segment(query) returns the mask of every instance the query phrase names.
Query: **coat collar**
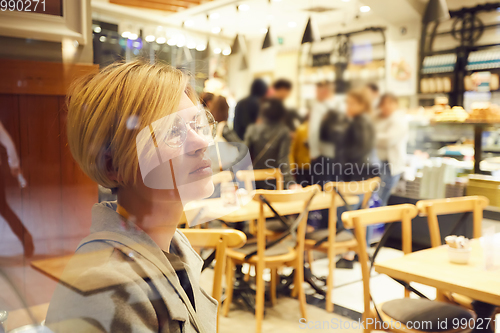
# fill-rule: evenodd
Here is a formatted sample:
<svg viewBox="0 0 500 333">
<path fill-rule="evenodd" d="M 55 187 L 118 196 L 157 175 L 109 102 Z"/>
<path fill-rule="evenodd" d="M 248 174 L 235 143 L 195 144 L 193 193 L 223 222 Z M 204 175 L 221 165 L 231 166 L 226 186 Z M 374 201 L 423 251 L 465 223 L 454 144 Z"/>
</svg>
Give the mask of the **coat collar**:
<svg viewBox="0 0 500 333">
<path fill-rule="evenodd" d="M 175 320 L 184 322 L 188 321 L 188 312 L 186 308 L 178 294 L 184 292 L 178 280 L 176 272 L 162 251 L 154 241 L 141 229 L 131 221 L 123 219 L 116 211 L 117 206 L 116 202 L 104 202 L 93 206 L 92 213 L 92 220 L 91 233 L 106 231 L 117 233 L 122 235 L 137 243 L 141 250 L 137 251 L 128 247 L 121 247 L 121 251 L 126 253 L 130 257 L 135 257 L 134 252 L 138 252 L 139 256 L 135 260 L 139 265 L 151 279 L 167 307 L 170 317 Z M 198 283 L 201 271 L 202 261 L 198 254 L 194 251 L 185 238 L 178 230 L 172 238 L 172 245 L 176 247 L 180 260 L 183 262 L 191 284 L 193 289 L 195 303 L 203 297 Z"/>
</svg>

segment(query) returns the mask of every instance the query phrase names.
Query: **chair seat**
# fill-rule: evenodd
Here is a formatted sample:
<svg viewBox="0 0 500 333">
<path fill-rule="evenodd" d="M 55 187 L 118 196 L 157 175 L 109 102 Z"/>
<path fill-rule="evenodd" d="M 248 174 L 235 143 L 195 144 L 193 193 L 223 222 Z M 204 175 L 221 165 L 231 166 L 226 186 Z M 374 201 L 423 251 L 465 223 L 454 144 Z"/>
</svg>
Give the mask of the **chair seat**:
<svg viewBox="0 0 500 333">
<path fill-rule="evenodd" d="M 306 239 L 309 240 L 319 241 L 327 237 L 328 237 L 329 231 L 328 229 L 319 229 L 309 233 L 306 233 Z M 335 241 L 338 242 L 342 242 L 349 241 L 355 239 L 353 234 L 346 230 L 344 230 L 336 234 Z"/>
<path fill-rule="evenodd" d="M 284 232 L 288 230 L 289 228 L 284 225 L 280 220 L 276 219 L 269 219 L 271 220 L 266 220 L 266 222 L 265 226 L 267 230 L 275 232 Z"/>
<path fill-rule="evenodd" d="M 296 252 L 294 249 L 294 245 L 292 241 L 285 240 L 281 242 L 267 249 L 266 248 L 264 262 L 288 262 L 294 260 L 296 257 Z M 249 254 L 257 250 L 257 243 L 246 243 L 243 247 L 236 249 L 228 249 L 226 253 L 230 257 L 238 261 L 243 261 L 253 263 L 257 261 L 257 255 L 254 255 L 247 260 L 244 258 Z"/>
<path fill-rule="evenodd" d="M 417 331 L 428 332 L 439 332 L 452 331 L 454 327 L 450 326 L 453 318 L 464 319 L 468 320 L 473 318 L 472 314 L 468 311 L 458 306 L 440 302 L 423 299 L 412 299 L 406 298 L 389 301 L 383 304 L 381 308 L 383 313 L 396 321 L 398 321 L 405 325 L 412 323 L 413 325 L 418 322 L 421 326 L 419 329 L 413 326 Z M 438 322 L 440 323 L 447 319 L 448 327 L 439 327 Z"/>
</svg>

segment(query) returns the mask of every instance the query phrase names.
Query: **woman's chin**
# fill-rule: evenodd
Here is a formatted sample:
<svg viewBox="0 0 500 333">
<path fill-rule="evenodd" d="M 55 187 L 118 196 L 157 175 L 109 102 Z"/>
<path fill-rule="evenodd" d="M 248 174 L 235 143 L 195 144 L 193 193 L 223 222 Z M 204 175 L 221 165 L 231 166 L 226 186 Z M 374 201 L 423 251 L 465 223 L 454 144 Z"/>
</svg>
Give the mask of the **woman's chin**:
<svg viewBox="0 0 500 333">
<path fill-rule="evenodd" d="M 199 200 L 204 199 L 209 197 L 213 194 L 214 190 L 214 184 L 211 177 L 207 177 L 207 178 L 196 181 L 179 187 L 179 191 L 180 197 L 183 203 L 186 203 L 190 201 Z"/>
</svg>

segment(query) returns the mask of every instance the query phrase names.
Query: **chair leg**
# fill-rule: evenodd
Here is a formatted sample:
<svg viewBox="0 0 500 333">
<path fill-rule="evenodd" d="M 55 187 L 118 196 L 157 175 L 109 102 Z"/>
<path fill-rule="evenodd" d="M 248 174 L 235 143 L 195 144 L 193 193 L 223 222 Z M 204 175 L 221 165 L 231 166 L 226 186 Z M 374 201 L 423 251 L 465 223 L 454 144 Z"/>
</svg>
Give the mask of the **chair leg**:
<svg viewBox="0 0 500 333">
<path fill-rule="evenodd" d="M 334 308 L 333 302 L 332 300 L 334 272 L 336 263 L 335 260 L 335 255 L 333 251 L 329 250 L 328 261 L 328 272 L 326 284 L 327 289 L 326 294 L 326 311 L 329 312 L 333 312 Z"/>
<path fill-rule="evenodd" d="M 297 261 L 296 267 L 295 269 L 297 278 L 296 282 L 297 284 L 296 288 L 297 290 L 300 307 L 301 314 L 303 318 L 307 319 L 306 306 L 306 298 L 304 289 L 303 285 L 304 279 L 304 273 L 303 256 L 300 256 L 302 262 Z"/>
<path fill-rule="evenodd" d="M 296 271 L 295 271 L 293 279 L 294 279 L 293 285 L 294 285 L 291 292 L 291 296 L 292 298 L 296 298 L 298 294 L 298 283 L 297 276 L 298 276 Z"/>
<path fill-rule="evenodd" d="M 276 305 L 276 287 L 278 280 L 277 268 L 272 268 L 271 271 L 270 289 L 271 293 L 271 302 L 273 306 Z"/>
<path fill-rule="evenodd" d="M 310 249 L 309 251 L 306 251 L 307 255 L 307 260 L 309 264 L 310 267 L 312 267 L 313 259 L 314 261 L 313 257 L 313 253 Z"/>
<path fill-rule="evenodd" d="M 256 267 L 256 305 L 255 309 L 256 319 L 256 333 L 261 333 L 262 329 L 262 325 L 264 314 L 265 289 L 265 285 L 263 276 L 264 270 L 263 264 L 261 265 L 257 264 Z"/>
<path fill-rule="evenodd" d="M 234 264 L 232 259 L 228 257 L 227 256 L 226 263 L 226 298 L 224 302 L 223 309 L 223 314 L 226 318 L 227 316 L 232 302 L 234 283 Z"/>
</svg>

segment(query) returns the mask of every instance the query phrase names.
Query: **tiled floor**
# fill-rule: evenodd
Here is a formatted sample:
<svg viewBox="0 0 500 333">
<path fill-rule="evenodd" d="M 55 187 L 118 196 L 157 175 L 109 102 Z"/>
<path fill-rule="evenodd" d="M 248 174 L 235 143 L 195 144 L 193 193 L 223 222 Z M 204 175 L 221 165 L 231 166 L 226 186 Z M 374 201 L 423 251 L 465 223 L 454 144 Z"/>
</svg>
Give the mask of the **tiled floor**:
<svg viewBox="0 0 500 333">
<path fill-rule="evenodd" d="M 336 313 L 329 313 L 324 310 L 324 302 L 318 306 L 310 304 L 307 306 L 308 320 L 307 325 L 298 321 L 301 319 L 298 300 L 287 297 L 279 297 L 277 305 L 273 307 L 267 304 L 265 319 L 263 325 L 263 332 L 300 332 L 312 330 L 316 332 L 333 331 L 332 324 L 340 325 L 339 330 L 347 332 L 357 332 L 361 333 L 361 329 L 352 328 L 352 318 L 363 311 L 363 295 L 360 266 L 356 263 L 353 270 L 341 269 L 335 269 L 333 301 L 337 312 L 345 313 L 345 317 Z M 0 266 L 9 273 L 10 278 L 18 282 L 22 294 L 26 297 L 30 305 L 37 305 L 48 302 L 56 283 L 29 267 L 27 262 L 20 260 L 15 260 L 15 253 L 14 257 L 0 258 Z M 233 305 L 228 317 L 220 317 L 220 332 L 255 332 L 255 319 L 254 314 L 240 307 Z M 389 277 L 372 272 L 371 287 L 373 299 L 378 303 L 393 299 L 402 297 L 404 291 L 402 286 L 395 282 Z M 14 294 L 6 288 L 5 282 L 0 277 L 0 309 L 19 309 L 21 305 Z M 318 276 L 325 276 L 327 272 L 327 259 L 316 259 L 312 268 L 314 274 Z M 384 247 L 379 254 L 376 261 L 381 261 L 403 255 L 400 251 Z M 203 286 L 210 292 L 213 270 L 207 270 L 202 274 L 201 281 Z M 426 286 L 415 284 L 413 286 L 431 298 L 435 297 L 435 289 Z M 493 228 L 496 232 L 500 232 L 500 221 L 484 220 L 483 229 Z M 314 291 L 306 284 L 306 292 L 311 295 Z M 312 300 L 314 304 L 314 298 L 309 296 L 308 300 Z M 496 333 L 500 333 L 500 327 L 497 327 Z M 5 244 L 0 244 L 4 248 L 9 245 Z"/>
</svg>

